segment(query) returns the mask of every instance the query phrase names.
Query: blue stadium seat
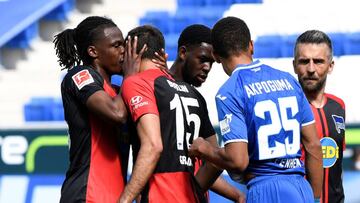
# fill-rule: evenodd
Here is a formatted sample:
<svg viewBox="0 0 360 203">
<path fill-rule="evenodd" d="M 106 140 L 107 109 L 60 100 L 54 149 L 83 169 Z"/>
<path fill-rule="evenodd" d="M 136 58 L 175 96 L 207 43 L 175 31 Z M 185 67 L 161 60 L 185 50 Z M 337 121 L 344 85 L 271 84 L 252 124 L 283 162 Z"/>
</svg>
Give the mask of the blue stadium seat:
<svg viewBox="0 0 360 203">
<path fill-rule="evenodd" d="M 48 121 L 52 120 L 53 116 L 52 110 L 54 102 L 54 99 L 51 97 L 33 97 L 35 98 L 31 98 L 30 102 L 26 104 L 25 104 L 24 108 L 25 116 L 25 121 Z"/>
<path fill-rule="evenodd" d="M 177 0 L 177 4 L 178 8 L 187 7 L 200 7 L 205 5 L 205 0 Z"/>
<path fill-rule="evenodd" d="M 228 7 L 232 5 L 233 1 L 234 0 L 205 0 L 205 5 L 208 6 L 219 6 Z"/>
<path fill-rule="evenodd" d="M 170 61 L 174 61 L 176 59 L 177 55 L 177 48 L 178 40 L 180 33 L 178 34 L 169 34 L 164 36 L 165 38 L 165 51 L 168 55 L 168 60 Z"/>
<path fill-rule="evenodd" d="M 115 86 L 120 87 L 122 84 L 123 80 L 123 76 L 115 74 L 116 75 L 112 75 L 111 78 L 111 84 Z"/>
<path fill-rule="evenodd" d="M 328 33 L 328 35 L 330 38 L 332 42 L 333 50 L 333 55 L 336 56 L 340 56 L 344 54 L 344 50 L 343 45 L 344 47 L 345 34 L 343 33 Z"/>
<path fill-rule="evenodd" d="M 147 12 L 141 19 L 140 17 L 140 25 L 150 24 L 151 25 L 156 27 L 164 34 L 166 34 L 170 32 L 169 24 L 170 22 L 170 16 L 168 12 L 166 11 L 155 11 L 151 12 Z"/>
<path fill-rule="evenodd" d="M 263 1 L 261 0 L 233 0 L 233 3 L 263 3 Z"/>
<path fill-rule="evenodd" d="M 62 100 L 61 98 L 45 97 L 33 97 L 30 101 L 24 105 L 24 113 L 25 121 L 63 121 L 64 119 L 64 111 L 63 107 Z"/>
<path fill-rule="evenodd" d="M 64 121 L 64 110 L 62 100 L 61 98 L 55 98 L 53 102 L 52 111 L 52 119 L 50 120 L 57 121 Z"/>
<path fill-rule="evenodd" d="M 257 58 L 277 58 L 281 56 L 281 48 L 280 46 L 282 42 L 281 36 L 279 35 L 265 35 L 263 36 L 259 36 L 256 40 L 254 44 L 254 57 Z"/>
<path fill-rule="evenodd" d="M 1 21 L 0 32 L 0 47 L 2 47 L 6 44 L 7 47 L 14 48 L 25 48 L 29 47 L 30 41 L 38 32 L 38 28 L 37 28 L 39 20 L 56 8 L 68 0 L 38 0 L 34 1 L 14 0 L 9 1 L 2 1 L 0 4 L 0 19 L 5 19 Z"/>
<path fill-rule="evenodd" d="M 357 33 L 352 33 L 346 34 L 344 45 L 344 54 L 347 55 L 360 55 L 360 32 L 355 32 Z"/>
<path fill-rule="evenodd" d="M 170 29 L 170 33 L 181 33 L 184 28 L 192 24 L 199 23 L 201 23 L 201 17 L 199 14 L 199 9 L 197 8 L 192 7 L 187 9 L 181 10 L 183 9 L 178 9 L 174 15 L 169 19 L 171 19 L 169 22 Z"/>
<path fill-rule="evenodd" d="M 287 36 L 282 36 L 282 41 L 280 45 L 281 45 L 280 52 L 281 57 L 293 57 L 295 43 L 298 36 L 299 35 L 285 35 Z"/>
<path fill-rule="evenodd" d="M 198 11 L 199 18 L 202 20 L 200 22 L 205 25 L 211 28 L 212 28 L 215 23 L 220 19 L 221 19 L 225 10 L 228 9 L 228 6 L 207 6 Z"/>
<path fill-rule="evenodd" d="M 38 34 L 39 26 L 38 22 L 36 22 L 26 28 L 20 33 L 13 38 L 4 45 L 7 48 L 23 48 L 21 49 L 29 48 L 30 46 L 31 40 L 35 38 Z"/>
<path fill-rule="evenodd" d="M 49 13 L 48 14 L 44 16 L 42 20 L 51 21 L 63 21 L 67 20 L 68 16 L 70 11 L 74 9 L 75 5 L 75 0 L 66 0 L 66 1 L 57 7 Z"/>
</svg>

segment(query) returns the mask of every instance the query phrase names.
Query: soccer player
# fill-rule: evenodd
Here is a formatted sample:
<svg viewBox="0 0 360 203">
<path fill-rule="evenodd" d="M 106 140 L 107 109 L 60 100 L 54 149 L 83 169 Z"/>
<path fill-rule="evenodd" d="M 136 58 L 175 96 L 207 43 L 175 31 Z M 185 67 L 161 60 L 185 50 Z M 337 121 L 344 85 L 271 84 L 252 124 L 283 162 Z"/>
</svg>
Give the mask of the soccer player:
<svg viewBox="0 0 360 203">
<path fill-rule="evenodd" d="M 203 25 L 198 24 L 194 24 L 187 27 L 182 31 L 178 40 L 178 51 L 176 59 L 170 69 L 170 72 L 175 80 L 183 81 L 196 87 L 200 87 L 202 83 L 206 81 L 207 76 L 211 69 L 214 59 L 212 55 L 211 34 L 211 29 Z M 228 183 L 220 176 L 215 182 L 211 189 L 215 192 L 225 197 L 234 201 L 240 202 L 245 201 L 245 196 L 238 190 L 233 186 Z M 218 146 L 217 142 L 214 142 L 213 145 Z M 210 140 L 216 141 L 218 139 L 215 138 Z"/>
<path fill-rule="evenodd" d="M 138 135 L 138 143 L 133 147 L 136 159 L 130 179 L 120 197 L 119 202 L 132 202 L 141 192 L 141 202 L 175 202 L 183 203 L 204 202 L 204 195 L 194 179 L 194 163 L 187 154 L 188 148 L 193 139 L 202 136 L 206 139 L 216 139 L 215 134 L 209 119 L 205 101 L 199 92 L 190 85 L 184 82 L 175 81 L 166 68 L 158 68 L 152 60 L 157 58 L 154 52 L 160 53 L 164 46 L 164 37 L 158 29 L 150 26 L 141 26 L 129 31 L 128 36 L 138 36 L 138 51 L 143 44 L 147 43 L 147 49 L 142 56 L 139 74 L 125 78 L 122 85 L 122 95 L 131 115 L 132 120 Z M 217 178 L 209 177 L 208 182 L 213 181 Z M 206 162 L 203 167 L 207 166 Z"/>
<path fill-rule="evenodd" d="M 243 172 L 248 189 L 247 202 L 314 202 L 314 197 L 319 199 L 322 185 L 322 156 L 319 138 L 318 139 L 312 111 L 297 80 L 288 73 L 280 71 L 264 64 L 257 60 L 253 61 L 252 55 L 254 51 L 249 29 L 244 21 L 235 17 L 226 17 L 217 22 L 212 30 L 212 37 L 213 53 L 216 61 L 221 63 L 226 74 L 230 77 L 219 90 L 216 96 L 216 102 L 221 133 L 225 144 L 224 148 L 216 148 L 201 138 L 194 140 L 189 151 L 190 155 L 197 156 L 207 160 L 222 168 L 238 173 Z M 300 159 L 301 155 L 300 142 L 305 146 L 306 156 L 306 171 Z M 308 178 L 308 182 L 304 177 L 305 173 Z"/>
<path fill-rule="evenodd" d="M 330 39 L 324 32 L 317 30 L 308 30 L 300 35 L 297 39 L 294 51 L 294 58 L 293 62 L 294 70 L 297 75 L 302 88 L 310 104 L 315 118 L 318 135 L 321 139 L 320 141 L 322 145 L 323 159 L 324 177 L 321 198 L 321 203 L 335 203 L 344 202 L 344 192 L 342 182 L 342 168 L 343 150 L 345 150 L 345 106 L 343 100 L 331 94 L 325 93 L 327 75 L 332 72 L 334 67 L 332 43 Z"/>
<path fill-rule="evenodd" d="M 118 144 L 119 133 L 118 126 L 126 121 L 127 112 L 121 97 L 111 88 L 110 79 L 111 74 L 123 72 L 127 76 L 137 72 L 139 60 L 144 49 L 138 55 L 131 51 L 132 47 L 136 46 L 136 39 L 134 44 L 128 40 L 127 49 L 127 54 L 125 54 L 125 42 L 121 31 L 112 20 L 102 17 L 92 16 L 85 19 L 74 29 L 67 29 L 55 36 L 54 43 L 60 66 L 64 67 L 68 71 L 61 84 L 61 89 L 66 121 L 69 127 L 70 163 L 62 188 L 60 202 L 68 203 L 75 202 L 95 202 L 110 203 L 115 202 L 123 190 L 125 185 L 121 163 L 122 159 L 127 159 L 127 157 L 120 157 L 120 152 Z"/>
</svg>

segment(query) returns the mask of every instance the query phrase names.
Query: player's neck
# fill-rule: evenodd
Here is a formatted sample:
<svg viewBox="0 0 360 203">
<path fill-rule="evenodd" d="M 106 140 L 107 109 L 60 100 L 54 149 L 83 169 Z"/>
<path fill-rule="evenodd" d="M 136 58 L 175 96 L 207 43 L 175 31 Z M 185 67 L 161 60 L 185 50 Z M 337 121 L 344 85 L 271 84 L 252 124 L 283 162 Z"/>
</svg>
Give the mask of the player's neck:
<svg viewBox="0 0 360 203">
<path fill-rule="evenodd" d="M 88 65 L 90 66 L 100 74 L 104 80 L 110 84 L 111 83 L 110 80 L 110 74 L 103 68 L 102 68 L 97 64 L 90 64 L 92 65 Z"/>
<path fill-rule="evenodd" d="M 238 65 L 244 65 L 252 63 L 253 61 L 252 57 L 244 54 L 240 54 L 238 55 L 233 55 L 225 59 L 222 59 L 221 61 L 223 66 L 228 70 L 230 74 L 226 73 L 229 75 L 233 72 Z"/>
<path fill-rule="evenodd" d="M 181 81 L 183 81 L 182 70 L 181 72 L 183 64 L 183 63 L 180 62 L 176 60 L 173 64 L 169 70 L 169 71 L 173 77 L 175 79 Z"/>
<path fill-rule="evenodd" d="M 140 72 L 150 69 L 154 69 L 158 68 L 155 63 L 150 60 L 152 59 L 142 59 L 140 65 L 140 70 L 139 70 Z"/>
<path fill-rule="evenodd" d="M 306 93 L 306 96 L 309 101 L 313 107 L 314 106 L 316 108 L 321 108 L 325 105 L 326 101 L 324 90 L 319 91 L 321 92 L 313 93 Z"/>
</svg>

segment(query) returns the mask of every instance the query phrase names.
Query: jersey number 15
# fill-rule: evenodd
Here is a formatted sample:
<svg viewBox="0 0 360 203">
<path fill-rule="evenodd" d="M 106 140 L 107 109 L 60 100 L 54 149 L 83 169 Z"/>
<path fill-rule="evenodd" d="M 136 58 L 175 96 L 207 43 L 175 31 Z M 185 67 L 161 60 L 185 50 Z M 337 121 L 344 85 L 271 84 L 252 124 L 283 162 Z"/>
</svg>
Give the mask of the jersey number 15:
<svg viewBox="0 0 360 203">
<path fill-rule="evenodd" d="M 171 100 L 170 105 L 170 110 L 171 110 L 175 109 L 176 113 L 176 128 L 177 148 L 178 150 L 182 150 L 184 149 L 184 145 L 185 143 L 189 149 L 191 133 L 188 132 L 187 131 L 185 135 L 184 123 L 184 119 L 186 119 L 187 123 L 187 125 L 190 125 L 192 121 L 193 122 L 194 128 L 194 132 L 193 139 L 195 139 L 199 136 L 199 132 L 201 123 L 201 121 L 198 115 L 193 113 L 189 113 L 189 108 L 190 106 L 195 107 L 199 107 L 199 104 L 197 100 L 193 98 L 185 97 L 181 97 L 180 98 L 178 94 L 175 94 L 174 98 Z M 184 144 L 184 135 L 186 136 L 185 139 L 186 144 L 185 142 Z M 184 117 L 183 112 L 185 112 L 185 116 Z"/>
</svg>

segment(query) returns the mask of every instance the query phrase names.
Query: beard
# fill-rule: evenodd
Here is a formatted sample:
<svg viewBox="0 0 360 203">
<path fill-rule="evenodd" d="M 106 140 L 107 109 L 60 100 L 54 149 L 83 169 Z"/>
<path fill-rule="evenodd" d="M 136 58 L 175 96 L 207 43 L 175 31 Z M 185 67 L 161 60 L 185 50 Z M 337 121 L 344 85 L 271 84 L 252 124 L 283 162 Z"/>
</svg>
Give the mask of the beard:
<svg viewBox="0 0 360 203">
<path fill-rule="evenodd" d="M 326 81 L 326 77 L 322 79 L 321 79 L 316 82 L 311 84 L 307 83 L 307 81 L 303 79 L 302 78 L 300 85 L 301 83 L 301 86 L 305 93 L 306 92 L 311 93 L 315 93 L 321 91 L 325 86 Z"/>
<path fill-rule="evenodd" d="M 184 67 L 182 71 L 183 77 L 184 82 L 185 82 L 192 85 L 196 87 L 200 87 L 202 83 L 199 81 L 193 76 L 190 74 L 192 73 L 191 66 L 187 60 L 186 60 L 184 64 Z"/>
</svg>

